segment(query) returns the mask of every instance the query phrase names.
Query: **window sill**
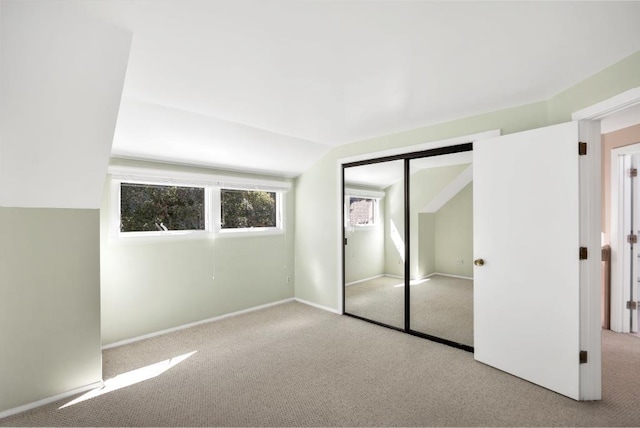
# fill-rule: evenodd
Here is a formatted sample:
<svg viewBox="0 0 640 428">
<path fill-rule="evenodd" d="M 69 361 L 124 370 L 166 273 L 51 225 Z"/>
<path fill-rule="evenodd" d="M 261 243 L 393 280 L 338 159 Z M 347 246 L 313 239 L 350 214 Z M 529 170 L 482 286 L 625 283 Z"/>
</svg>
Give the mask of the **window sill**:
<svg viewBox="0 0 640 428">
<path fill-rule="evenodd" d="M 284 230 L 280 228 L 257 228 L 255 229 L 236 229 L 218 230 L 215 235 L 216 238 L 248 237 L 271 236 L 276 236 L 286 234 Z"/>
<path fill-rule="evenodd" d="M 127 232 L 123 233 L 119 232 L 111 236 L 113 242 L 122 243 L 142 243 L 165 242 L 188 240 L 197 240 L 210 239 L 214 236 L 210 231 L 170 231 L 166 232 Z"/>
</svg>

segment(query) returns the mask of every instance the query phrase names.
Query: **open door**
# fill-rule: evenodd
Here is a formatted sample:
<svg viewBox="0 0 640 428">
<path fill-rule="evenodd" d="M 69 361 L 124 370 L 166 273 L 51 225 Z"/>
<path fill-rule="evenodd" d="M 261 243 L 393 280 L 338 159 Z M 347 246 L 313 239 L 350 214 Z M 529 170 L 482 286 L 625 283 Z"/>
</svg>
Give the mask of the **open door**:
<svg viewBox="0 0 640 428">
<path fill-rule="evenodd" d="M 474 143 L 474 264 L 474 340 L 476 360 L 577 400 L 600 399 L 600 217 L 599 169 L 592 169 L 600 159 L 599 124 L 590 122 L 572 122 L 480 141 Z M 579 141 L 588 142 L 586 155 L 579 155 Z"/>
</svg>

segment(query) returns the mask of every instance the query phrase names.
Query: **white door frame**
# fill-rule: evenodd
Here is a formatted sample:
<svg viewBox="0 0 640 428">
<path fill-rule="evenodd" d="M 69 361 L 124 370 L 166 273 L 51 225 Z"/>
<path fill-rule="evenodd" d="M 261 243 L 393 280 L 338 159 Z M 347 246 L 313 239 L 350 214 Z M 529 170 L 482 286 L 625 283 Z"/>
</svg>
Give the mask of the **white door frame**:
<svg viewBox="0 0 640 428">
<path fill-rule="evenodd" d="M 629 320 L 629 312 L 626 308 L 626 302 L 629 298 L 629 290 L 624 291 L 623 281 L 623 267 L 619 256 L 625 253 L 623 220 L 622 213 L 623 208 L 619 205 L 624 202 L 619 196 L 620 190 L 618 185 L 620 174 L 625 172 L 619 169 L 618 155 L 627 153 L 631 146 L 627 147 L 613 150 L 611 158 L 611 293 L 611 330 L 618 332 L 629 332 L 629 325 L 622 320 Z M 599 121 L 629 108 L 640 104 L 640 86 L 573 113 L 572 120 L 580 120 Z M 598 166 L 597 172 L 602 168 Z"/>
<path fill-rule="evenodd" d="M 611 300 L 610 327 L 613 332 L 630 333 L 629 312 L 625 303 L 631 299 L 630 293 L 629 260 L 631 260 L 631 252 L 629 247 L 626 243 L 626 235 L 629 230 L 629 217 L 624 215 L 629 209 L 629 202 L 627 193 L 620 184 L 625 178 L 627 167 L 623 162 L 622 155 L 640 154 L 640 143 L 613 149 L 611 153 L 611 193 L 610 197 L 611 209 Z"/>
</svg>

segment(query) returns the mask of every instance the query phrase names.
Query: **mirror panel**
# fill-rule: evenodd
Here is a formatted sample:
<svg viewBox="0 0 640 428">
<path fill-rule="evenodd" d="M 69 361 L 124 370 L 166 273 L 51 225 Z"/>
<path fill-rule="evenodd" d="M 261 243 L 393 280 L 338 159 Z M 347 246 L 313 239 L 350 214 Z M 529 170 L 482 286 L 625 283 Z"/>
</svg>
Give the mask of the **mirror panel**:
<svg viewBox="0 0 640 428">
<path fill-rule="evenodd" d="M 346 241 L 344 248 L 345 302 L 345 313 L 353 315 L 394 327 L 404 329 L 404 265 L 405 255 L 404 226 L 404 160 L 393 161 L 344 168 L 345 199 L 344 204 L 344 234 Z"/>
<path fill-rule="evenodd" d="M 414 331 L 468 346 L 473 346 L 473 229 L 472 197 L 473 193 L 471 159 L 471 151 L 428 158 L 411 159 L 409 163 L 410 183 L 410 318 L 410 329 Z"/>
</svg>

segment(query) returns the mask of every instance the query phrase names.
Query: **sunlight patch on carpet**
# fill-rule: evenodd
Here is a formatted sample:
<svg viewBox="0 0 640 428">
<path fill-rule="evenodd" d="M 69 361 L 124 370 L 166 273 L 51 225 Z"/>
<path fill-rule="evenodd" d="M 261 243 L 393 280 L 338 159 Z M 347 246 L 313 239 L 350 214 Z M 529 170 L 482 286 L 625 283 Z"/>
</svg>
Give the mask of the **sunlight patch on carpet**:
<svg viewBox="0 0 640 428">
<path fill-rule="evenodd" d="M 410 283 L 411 286 L 415 285 L 419 285 L 426 282 L 430 281 L 430 278 L 427 278 L 423 279 L 419 279 L 411 280 Z M 393 286 L 395 288 L 404 287 L 404 282 Z"/>
<path fill-rule="evenodd" d="M 105 381 L 103 387 L 92 390 L 64 405 L 58 409 L 62 409 L 99 396 L 151 379 L 156 377 L 195 354 L 197 350 L 189 353 L 172 358 L 131 371 L 124 373 Z"/>
</svg>

